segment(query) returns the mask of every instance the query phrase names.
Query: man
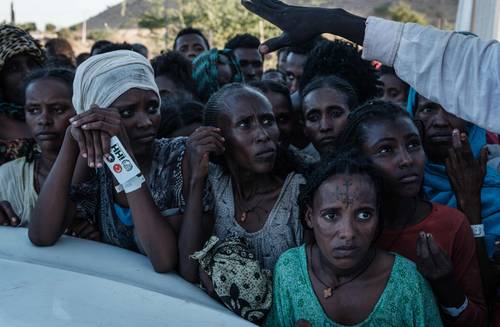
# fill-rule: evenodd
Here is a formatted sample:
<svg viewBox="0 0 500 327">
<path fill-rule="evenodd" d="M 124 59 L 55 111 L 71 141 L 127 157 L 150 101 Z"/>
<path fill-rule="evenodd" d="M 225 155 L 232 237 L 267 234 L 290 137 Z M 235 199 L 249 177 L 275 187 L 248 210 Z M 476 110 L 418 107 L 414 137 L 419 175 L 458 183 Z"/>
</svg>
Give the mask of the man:
<svg viewBox="0 0 500 327">
<path fill-rule="evenodd" d="M 228 41 L 225 46 L 226 49 L 232 49 L 236 57 L 237 57 L 246 82 L 260 81 L 262 77 L 264 59 L 259 50 L 260 42 L 258 38 L 249 34 L 239 34 Z"/>
<path fill-rule="evenodd" d="M 292 94 L 298 90 L 306 61 L 308 56 L 308 52 L 307 49 L 300 47 L 290 47 L 288 51 L 285 68 L 285 73 L 287 78 L 287 82 L 289 89 Z"/>
<path fill-rule="evenodd" d="M 177 35 L 174 42 L 173 49 L 180 52 L 187 58 L 192 61 L 195 58 L 201 53 L 210 49 L 209 42 L 200 30 L 190 27 L 188 27 L 181 30 Z"/>
</svg>

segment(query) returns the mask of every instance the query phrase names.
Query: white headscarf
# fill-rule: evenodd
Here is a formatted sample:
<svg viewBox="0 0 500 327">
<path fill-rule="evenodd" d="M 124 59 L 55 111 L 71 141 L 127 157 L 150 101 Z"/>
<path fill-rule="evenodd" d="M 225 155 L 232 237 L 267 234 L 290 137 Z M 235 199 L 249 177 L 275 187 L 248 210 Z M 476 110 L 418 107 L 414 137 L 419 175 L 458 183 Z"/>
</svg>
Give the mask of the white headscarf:
<svg viewBox="0 0 500 327">
<path fill-rule="evenodd" d="M 130 89 L 135 88 L 154 91 L 160 100 L 159 90 L 155 82 L 153 68 L 147 59 L 141 55 L 135 52 L 126 50 L 120 50 L 92 56 L 85 61 L 77 68 L 73 85 L 73 96 L 72 100 L 75 110 L 79 114 L 90 109 L 91 105 L 97 105 L 102 108 L 107 108 L 120 96 Z"/>
</svg>

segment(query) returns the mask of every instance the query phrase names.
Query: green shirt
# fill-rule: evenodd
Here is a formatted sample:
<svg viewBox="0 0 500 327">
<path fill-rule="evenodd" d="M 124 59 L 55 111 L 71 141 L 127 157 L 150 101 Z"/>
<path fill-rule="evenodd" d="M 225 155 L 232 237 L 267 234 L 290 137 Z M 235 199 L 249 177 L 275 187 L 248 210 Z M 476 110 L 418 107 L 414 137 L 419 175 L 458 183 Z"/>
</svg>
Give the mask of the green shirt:
<svg viewBox="0 0 500 327">
<path fill-rule="evenodd" d="M 425 279 L 418 273 L 414 264 L 410 261 L 394 253 L 395 258 L 392 270 L 388 282 L 375 307 L 367 319 L 354 326 L 442 326 L 438 308 L 431 289 Z M 300 319 L 311 321 L 312 326 L 344 326 L 333 321 L 327 316 L 315 294 L 308 274 L 305 244 L 287 251 L 281 256 L 276 265 L 274 275 L 274 293 L 273 306 L 264 325 L 269 326 L 292 326 Z"/>
</svg>

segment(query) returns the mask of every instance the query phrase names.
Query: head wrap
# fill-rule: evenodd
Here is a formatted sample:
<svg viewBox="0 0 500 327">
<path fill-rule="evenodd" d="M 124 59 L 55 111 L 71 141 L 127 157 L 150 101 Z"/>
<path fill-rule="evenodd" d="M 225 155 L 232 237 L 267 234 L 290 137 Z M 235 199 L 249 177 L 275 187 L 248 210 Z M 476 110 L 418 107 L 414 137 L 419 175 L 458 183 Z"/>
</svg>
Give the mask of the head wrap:
<svg viewBox="0 0 500 327">
<path fill-rule="evenodd" d="M 496 171 L 487 166 L 487 171 L 481 192 L 481 215 L 485 230 L 485 238 L 488 255 L 491 257 L 495 250 L 494 242 L 500 240 L 500 201 L 497 200 L 500 196 L 500 176 Z M 446 171 L 445 165 L 433 163 L 427 160 L 424 170 L 425 174 L 423 186 L 423 190 L 426 198 L 430 201 L 446 205 L 450 207 L 457 208 L 457 201 Z M 481 150 L 486 144 L 486 131 L 478 126 L 470 124 L 467 133 L 469 142 L 473 155 L 478 158 Z M 407 105 L 407 111 L 413 116 L 417 106 L 417 92 L 411 87 L 409 94 Z"/>
<path fill-rule="evenodd" d="M 3 67 L 8 60 L 13 57 L 20 54 L 25 54 L 33 56 L 38 63 L 42 63 L 44 58 L 44 54 L 36 41 L 25 31 L 15 26 L 3 24 L 5 25 L 0 25 L 0 73 L 3 69 Z M 8 103 L 0 101 L 0 113 L 4 114 L 10 118 L 23 121 L 24 119 L 24 107 L 13 103 Z"/>
<path fill-rule="evenodd" d="M 16 55 L 21 54 L 27 54 L 33 56 L 37 61 L 42 62 L 44 57 L 43 52 L 35 40 L 25 31 L 17 27 L 10 25 L 0 25 L 0 71 L 2 70 L 6 61 Z"/>
<path fill-rule="evenodd" d="M 218 84 L 218 71 L 217 64 L 219 61 L 221 55 L 225 55 L 228 59 L 233 74 L 233 78 L 231 82 L 243 82 L 243 77 L 239 63 L 232 50 L 227 49 L 221 50 L 214 49 L 209 50 L 202 53 L 193 60 L 193 78 L 196 84 L 196 88 L 198 95 L 203 101 L 207 101 L 210 97 L 223 86 Z"/>
<path fill-rule="evenodd" d="M 84 62 L 77 68 L 73 85 L 73 96 L 72 101 L 75 109 L 78 114 L 88 110 L 95 104 L 102 108 L 107 108 L 119 97 L 132 88 L 138 88 L 144 90 L 151 90 L 160 98 L 158 88 L 155 82 L 153 69 L 148 60 L 142 55 L 132 51 L 126 50 L 120 50 L 92 56 Z"/>
</svg>

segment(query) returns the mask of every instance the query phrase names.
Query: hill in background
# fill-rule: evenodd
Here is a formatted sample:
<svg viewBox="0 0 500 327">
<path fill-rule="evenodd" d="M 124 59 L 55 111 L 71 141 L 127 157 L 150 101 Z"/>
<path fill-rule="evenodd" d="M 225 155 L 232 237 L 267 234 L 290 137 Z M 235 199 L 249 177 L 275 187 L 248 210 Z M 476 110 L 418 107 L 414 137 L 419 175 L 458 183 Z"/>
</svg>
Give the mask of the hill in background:
<svg viewBox="0 0 500 327">
<path fill-rule="evenodd" d="M 117 29 L 136 28 L 139 21 L 144 14 L 154 9 L 152 2 L 147 0 L 127 0 L 125 5 L 122 3 L 111 7 L 97 15 L 88 19 L 87 24 L 87 30 L 97 30 L 105 28 Z M 446 27 L 453 24 L 455 20 L 458 4 L 458 0 L 405 0 L 413 9 L 425 15 L 431 24 L 441 27 Z M 381 16 L 385 16 L 390 5 L 400 2 L 400 0 L 327 0 L 323 1 L 314 1 L 324 7 L 341 7 L 353 13 L 364 16 L 374 15 Z M 175 8 L 178 2 L 174 1 L 164 0 L 163 3 L 166 8 Z M 307 5 L 313 1 L 287 0 L 286 3 Z"/>
</svg>

